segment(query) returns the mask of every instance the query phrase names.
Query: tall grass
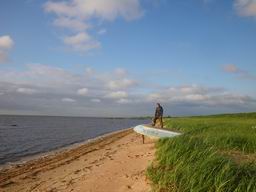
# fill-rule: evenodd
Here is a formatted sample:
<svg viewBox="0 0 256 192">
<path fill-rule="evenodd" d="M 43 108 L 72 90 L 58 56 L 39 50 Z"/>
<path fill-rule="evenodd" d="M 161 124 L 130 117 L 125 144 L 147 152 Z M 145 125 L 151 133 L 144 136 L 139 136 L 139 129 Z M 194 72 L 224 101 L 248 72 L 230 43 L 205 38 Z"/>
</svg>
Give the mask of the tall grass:
<svg viewBox="0 0 256 192">
<path fill-rule="evenodd" d="M 222 152 L 235 151 L 242 155 L 253 155 L 256 151 L 256 113 L 250 114 L 222 115 L 202 117 L 178 118 L 166 119 L 167 128 L 175 128 L 183 132 L 183 135 L 175 138 L 165 139 L 161 139 L 157 144 L 156 160 L 148 169 L 147 174 L 153 184 L 155 191 L 175 191 L 184 192 L 188 191 L 195 192 L 217 191 L 230 192 L 238 191 L 245 192 L 247 191 L 256 192 L 256 161 L 244 162 L 243 160 L 236 162 L 229 156 Z"/>
</svg>

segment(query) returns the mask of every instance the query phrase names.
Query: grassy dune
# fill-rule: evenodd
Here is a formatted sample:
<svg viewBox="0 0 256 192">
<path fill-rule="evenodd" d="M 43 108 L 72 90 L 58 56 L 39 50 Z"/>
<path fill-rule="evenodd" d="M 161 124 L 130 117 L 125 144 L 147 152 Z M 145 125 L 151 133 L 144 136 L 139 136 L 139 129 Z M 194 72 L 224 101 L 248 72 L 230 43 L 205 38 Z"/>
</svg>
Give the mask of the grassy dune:
<svg viewBox="0 0 256 192">
<path fill-rule="evenodd" d="M 159 191 L 163 192 L 167 191 L 190 192 L 239 192 L 256 192 L 256 113 L 249 113 L 247 114 L 240 114 L 220 115 L 197 117 L 165 119 L 165 124 L 167 128 L 176 129 L 184 133 L 182 136 L 169 139 L 161 139 L 157 144 L 157 152 L 155 162 L 148 168 L 147 175 L 151 180 L 155 191 Z"/>
</svg>

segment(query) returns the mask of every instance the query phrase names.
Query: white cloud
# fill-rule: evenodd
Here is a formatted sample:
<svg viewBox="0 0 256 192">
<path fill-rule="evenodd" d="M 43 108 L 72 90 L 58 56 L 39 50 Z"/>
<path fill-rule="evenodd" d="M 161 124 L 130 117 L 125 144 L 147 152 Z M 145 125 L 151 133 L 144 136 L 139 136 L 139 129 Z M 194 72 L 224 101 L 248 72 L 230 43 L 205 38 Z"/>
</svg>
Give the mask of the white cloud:
<svg viewBox="0 0 256 192">
<path fill-rule="evenodd" d="M 0 90 L 5 90 L 9 93 L 15 95 L 15 93 L 31 94 L 38 93 L 37 97 L 41 98 L 45 97 L 49 95 L 53 98 L 59 99 L 63 98 L 76 97 L 77 95 L 84 96 L 91 96 L 89 97 L 84 97 L 84 99 L 78 102 L 87 102 L 104 102 L 101 99 L 107 98 L 111 99 L 116 100 L 128 97 L 128 91 L 134 91 L 133 87 L 126 87 L 129 86 L 125 83 L 121 90 L 115 91 L 107 86 L 108 82 L 115 81 L 120 78 L 115 70 L 107 72 L 100 72 L 96 71 L 91 68 L 86 68 L 84 73 L 74 73 L 66 70 L 62 68 L 50 66 L 39 64 L 28 64 L 24 70 L 14 70 L 0 71 L 0 87 L 2 82 L 10 83 Z M 123 83 L 122 79 L 128 79 L 124 76 L 119 80 Z M 99 99 L 100 100 L 90 100 L 93 98 Z M 114 88 L 121 87 L 119 86 L 115 86 Z M 8 89 L 4 88 L 8 87 Z"/>
<path fill-rule="evenodd" d="M 106 29 L 100 29 L 97 33 L 100 35 L 104 35 L 107 31 Z"/>
<path fill-rule="evenodd" d="M 210 88 L 194 85 L 187 86 L 173 87 L 161 91 L 152 93 L 150 94 L 146 97 L 146 101 L 153 102 L 159 102 L 173 104 L 180 104 L 185 103 L 191 105 L 215 106 L 228 105 L 237 105 L 247 103 L 252 101 L 252 98 L 248 97 L 249 96 L 234 94 L 230 93 L 225 90 L 216 88 Z"/>
<path fill-rule="evenodd" d="M 18 110 L 17 106 L 19 106 L 24 110 L 30 111 L 30 108 L 43 113 L 46 109 L 48 114 L 62 114 L 72 112 L 77 115 L 104 115 L 108 117 L 109 113 L 117 115 L 126 115 L 135 113 L 139 115 L 143 112 L 148 113 L 152 108 L 155 102 L 159 102 L 163 104 L 167 110 L 169 109 L 174 111 L 179 110 L 181 114 L 188 114 L 187 111 L 196 111 L 204 108 L 207 112 L 211 112 L 214 108 L 216 112 L 221 112 L 217 109 L 228 109 L 231 113 L 233 109 L 248 109 L 250 110 L 256 107 L 256 102 L 254 98 L 245 94 L 236 94 L 222 88 L 218 88 L 206 87 L 198 85 L 172 86 L 168 88 L 164 87 L 144 87 L 142 83 L 138 83 L 135 87 L 127 87 L 123 89 L 114 90 L 106 86 L 106 83 L 122 79 L 130 79 L 126 76 L 120 77 L 115 70 L 106 72 L 100 72 L 89 68 L 88 73 L 82 71 L 75 73 L 58 67 L 36 64 L 29 64 L 24 70 L 16 69 L 0 70 L 0 92 L 5 94 L 1 95 L 0 104 L 0 111 L 9 110 Z M 61 105 L 59 101 L 74 103 L 78 105 Z M 116 104 L 127 104 L 125 109 Z M 79 93 L 87 96 L 82 98 L 77 96 Z M 136 111 L 134 111 L 134 105 L 136 102 Z M 99 102 L 101 107 L 96 107 Z M 86 89 L 90 90 L 88 95 Z M 174 110 L 173 106 L 177 107 Z"/>
<path fill-rule="evenodd" d="M 224 71 L 230 73 L 236 73 L 240 71 L 236 65 L 232 64 L 226 64 L 228 65 L 224 65 L 223 68 Z"/>
<path fill-rule="evenodd" d="M 109 86 L 109 88 L 114 90 L 119 89 L 125 89 L 136 85 L 138 83 L 134 80 L 130 80 L 132 79 L 123 78 L 125 79 L 110 80 L 107 85 L 108 88 Z"/>
<path fill-rule="evenodd" d="M 14 42 L 10 36 L 8 35 L 3 35 L 5 36 L 0 36 L 0 63 L 2 63 L 6 61 L 7 59 L 8 61 L 8 58 L 9 50 L 13 47 L 14 43 Z"/>
<path fill-rule="evenodd" d="M 58 27 L 61 27 L 70 29 L 76 31 L 82 31 L 86 30 L 90 28 L 90 25 L 87 24 L 81 21 L 81 20 L 69 18 L 67 17 L 60 17 L 55 19 L 53 24 Z"/>
<path fill-rule="evenodd" d="M 72 103 L 77 101 L 71 98 L 62 98 L 62 100 L 60 101 L 65 102 Z"/>
<path fill-rule="evenodd" d="M 61 89 L 65 87 L 77 86 L 81 84 L 81 77 L 71 73 L 61 68 L 46 65 L 38 64 L 28 64 L 26 69 L 23 71 L 14 70 L 8 71 L 0 71 L 0 80 L 17 84 L 24 84 L 33 86 L 46 87 Z"/>
<path fill-rule="evenodd" d="M 124 98 L 117 100 L 117 103 L 122 104 L 128 104 L 132 102 L 132 101 L 128 99 L 122 99 Z"/>
<path fill-rule="evenodd" d="M 129 88 L 134 87 L 138 85 L 138 82 L 135 80 L 128 78 L 127 79 L 128 74 L 126 70 L 122 68 L 119 68 L 115 69 L 112 75 L 112 78 L 108 78 L 110 79 L 106 81 L 106 87 L 112 90 L 123 90 Z"/>
<path fill-rule="evenodd" d="M 13 47 L 14 43 L 10 36 L 6 35 L 4 36 L 0 36 L 0 49 L 3 49 L 1 50 L 5 49 L 9 49 Z"/>
<path fill-rule="evenodd" d="M 88 67 L 85 69 L 85 74 L 88 76 L 90 76 L 94 74 L 94 72 L 92 68 Z"/>
<path fill-rule="evenodd" d="M 52 12 L 58 15 L 58 16 L 63 15 L 71 17 L 76 15 L 75 10 L 76 9 L 72 8 L 72 4 L 71 2 L 69 3 L 65 1 L 58 2 L 48 1 L 45 5 L 44 7 L 46 12 Z"/>
<path fill-rule="evenodd" d="M 143 10 L 141 9 L 140 0 L 108 0 L 106 4 L 106 0 L 69 0 L 67 1 L 49 1 L 43 6 L 46 12 L 55 14 L 56 18 L 54 21 L 54 25 L 59 27 L 63 27 L 69 29 L 73 31 L 78 31 L 83 32 L 72 36 L 66 37 L 64 40 L 65 44 L 70 45 L 74 50 L 86 52 L 96 48 L 100 48 L 100 43 L 92 37 L 89 33 L 89 29 L 93 29 L 99 32 L 97 34 L 103 34 L 107 31 L 98 25 L 93 25 L 92 23 L 98 20 L 100 23 L 104 23 L 101 21 L 113 21 L 119 17 L 121 17 L 128 21 L 140 18 L 143 14 Z M 97 29 L 99 26 L 101 29 Z"/>
<path fill-rule="evenodd" d="M 55 92 L 59 91 L 69 93 L 77 93 L 78 90 L 82 88 L 86 88 L 94 93 L 96 91 L 100 92 L 101 95 L 104 95 L 112 89 L 108 86 L 109 82 L 118 81 L 119 77 L 118 78 L 114 71 L 105 72 L 101 72 L 95 71 L 91 68 L 86 68 L 84 73 L 73 73 L 62 68 L 47 65 L 37 64 L 28 64 L 24 70 L 12 70 L 0 71 L 0 81 L 7 82 L 15 84 L 21 84 L 26 85 L 29 87 L 35 87 L 48 88 Z M 116 86 L 115 82 L 113 88 L 122 87 L 122 91 L 128 88 L 132 88 L 131 85 L 135 83 L 128 83 L 136 80 L 132 80 L 125 76 L 120 79 L 121 85 Z"/>
<path fill-rule="evenodd" d="M 115 75 L 120 76 L 118 77 L 122 77 L 127 75 L 127 71 L 125 69 L 121 68 L 116 68 L 114 71 Z"/>
<path fill-rule="evenodd" d="M 74 50 L 82 52 L 87 52 L 93 49 L 96 49 L 101 47 L 100 42 L 97 42 L 99 41 L 93 39 L 88 33 L 82 32 L 72 36 L 66 36 L 64 39 L 64 43 L 72 47 Z"/>
<path fill-rule="evenodd" d="M 95 99 L 91 99 L 90 101 L 96 103 L 100 103 L 102 101 L 99 99 L 93 98 Z"/>
<path fill-rule="evenodd" d="M 45 5 L 45 11 L 54 13 L 59 16 L 63 16 L 79 18 L 86 20 L 93 18 L 97 18 L 105 20 L 112 21 L 119 16 L 123 17 L 127 20 L 131 20 L 136 19 L 142 16 L 143 12 L 141 9 L 139 0 L 108 0 L 108 3 L 104 0 L 93 0 L 95 1 L 87 0 L 72 0 L 68 1 L 62 1 L 58 2 L 48 1 Z"/>
<path fill-rule="evenodd" d="M 79 89 L 77 92 L 77 94 L 83 96 L 87 96 L 88 94 L 88 89 L 86 88 L 82 88 L 83 89 Z"/>
<path fill-rule="evenodd" d="M 37 93 L 37 90 L 29 88 L 18 88 L 16 91 L 19 93 L 30 95 Z"/>
<path fill-rule="evenodd" d="M 205 100 L 209 98 L 207 95 L 199 94 L 193 94 L 189 95 L 187 95 L 183 98 L 186 100 L 191 101 L 201 101 Z"/>
<path fill-rule="evenodd" d="M 235 8 L 239 15 L 247 17 L 254 16 L 256 16 L 256 0 L 235 0 L 234 5 Z"/>
<path fill-rule="evenodd" d="M 251 73 L 248 71 L 244 70 L 233 64 L 227 64 L 229 65 L 225 65 L 224 64 L 223 69 L 225 72 L 237 75 L 237 77 L 241 79 L 252 80 L 256 80 L 256 75 Z"/>
<path fill-rule="evenodd" d="M 125 98 L 129 96 L 128 95 L 125 91 L 115 91 L 117 92 L 112 92 L 107 94 L 106 97 L 106 98 L 119 99 Z"/>
</svg>

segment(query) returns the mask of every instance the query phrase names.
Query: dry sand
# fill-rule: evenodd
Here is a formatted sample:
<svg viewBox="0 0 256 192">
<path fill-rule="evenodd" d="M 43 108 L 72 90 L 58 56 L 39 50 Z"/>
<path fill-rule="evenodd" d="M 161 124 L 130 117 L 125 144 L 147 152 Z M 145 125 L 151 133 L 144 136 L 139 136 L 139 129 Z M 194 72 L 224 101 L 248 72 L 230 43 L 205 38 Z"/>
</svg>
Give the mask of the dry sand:
<svg viewBox="0 0 256 192">
<path fill-rule="evenodd" d="M 29 161 L 24 164 L 0 171 L 0 192 L 21 192 L 25 191 L 42 192 L 68 191 L 91 192 L 141 192 L 146 192 L 150 191 L 150 185 L 145 176 L 145 170 L 154 157 L 155 150 L 154 146 L 155 142 L 147 138 L 144 145 L 141 137 L 130 129 L 124 131 L 112 134 L 87 144 L 82 145 L 72 149 L 63 151 L 53 155 L 38 159 Z"/>
</svg>

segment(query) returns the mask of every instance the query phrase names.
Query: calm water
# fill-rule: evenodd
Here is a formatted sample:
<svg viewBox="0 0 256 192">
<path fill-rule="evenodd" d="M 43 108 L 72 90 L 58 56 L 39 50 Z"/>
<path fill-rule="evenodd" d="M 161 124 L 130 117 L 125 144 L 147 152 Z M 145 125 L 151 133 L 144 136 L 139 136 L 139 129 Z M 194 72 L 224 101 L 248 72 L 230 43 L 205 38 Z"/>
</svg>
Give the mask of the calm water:
<svg viewBox="0 0 256 192">
<path fill-rule="evenodd" d="M 39 153 L 45 152 L 79 142 L 85 141 L 92 138 L 111 132 L 135 126 L 136 125 L 150 122 L 146 119 L 135 119 L 101 118 L 70 117 L 57 117 L 35 116 L 0 116 L 0 164 L 19 160 L 24 157 Z"/>
</svg>

